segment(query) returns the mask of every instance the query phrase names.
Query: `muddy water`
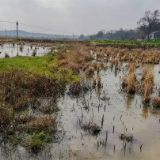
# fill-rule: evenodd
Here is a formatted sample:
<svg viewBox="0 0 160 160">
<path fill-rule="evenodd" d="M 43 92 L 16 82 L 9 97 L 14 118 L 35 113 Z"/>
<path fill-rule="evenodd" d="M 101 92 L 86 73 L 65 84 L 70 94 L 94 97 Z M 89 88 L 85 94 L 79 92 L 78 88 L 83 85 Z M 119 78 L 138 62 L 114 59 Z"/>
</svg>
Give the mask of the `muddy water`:
<svg viewBox="0 0 160 160">
<path fill-rule="evenodd" d="M 158 160 L 160 156 L 160 123 L 159 125 L 160 111 L 151 109 L 147 106 L 143 106 L 142 102 L 140 95 L 131 95 L 129 96 L 122 93 L 120 84 L 121 82 L 121 77 L 123 77 L 123 72 L 113 74 L 113 70 L 112 72 L 109 68 L 108 71 L 103 71 L 100 73 L 102 77 L 103 88 L 99 91 L 95 90 L 89 93 L 85 96 L 85 100 L 89 106 L 89 111 L 84 109 L 84 97 L 77 99 L 72 99 L 66 95 L 59 105 L 62 109 L 62 115 L 61 119 L 64 129 L 66 132 L 68 147 L 66 147 L 70 149 L 74 156 L 78 157 L 78 159 L 109 159 L 118 160 L 124 159 L 128 160 L 137 159 L 154 160 Z M 101 121 L 104 113 L 104 123 L 100 135 L 95 137 L 88 134 L 81 129 L 78 124 L 78 119 L 82 119 L 86 121 L 92 120 L 101 127 Z M 124 152 L 124 142 L 120 140 L 119 135 L 125 132 L 126 135 L 133 135 L 133 142 L 126 143 L 126 149 Z M 155 85 L 160 81 L 160 77 L 158 74 L 159 66 L 152 67 L 155 75 Z M 101 141 L 105 140 L 106 134 L 107 130 L 108 134 L 107 146 L 100 145 L 96 145 Z M 138 73 L 140 73 L 142 69 L 138 69 Z M 142 146 L 141 151 L 140 148 L 141 144 Z M 112 131 L 114 126 L 114 132 Z M 114 144 L 115 146 L 115 152 L 114 149 Z M 101 98 L 99 101 L 99 96 Z M 65 144 L 65 140 L 63 143 Z"/>
<path fill-rule="evenodd" d="M 8 53 L 9 57 L 24 56 L 32 56 L 34 50 L 36 50 L 36 56 L 42 56 L 49 52 L 50 52 L 50 48 L 42 46 L 37 45 L 39 44 L 35 45 L 32 45 L 32 48 L 31 45 L 32 44 L 27 44 L 23 45 L 22 44 L 23 48 L 21 51 L 20 48 L 21 45 L 15 44 L 13 47 L 13 44 L 8 44 L 8 43 L 6 44 L 1 44 L 0 47 L 0 58 L 4 58 L 6 53 L 7 55 Z"/>
<path fill-rule="evenodd" d="M 100 72 L 102 80 L 103 86 L 100 90 L 96 89 L 90 91 L 86 94 L 78 98 L 70 97 L 66 92 L 65 96 L 59 99 L 58 105 L 61 109 L 57 118 L 58 125 L 57 142 L 54 143 L 46 147 L 42 152 L 37 155 L 29 154 L 23 147 L 11 148 L 8 146 L 1 146 L 0 155 L 1 159 L 37 159 L 72 160 L 82 160 L 86 159 L 93 160 L 104 160 L 108 159 L 113 160 L 159 160 L 160 156 L 160 125 L 159 121 L 160 117 L 160 112 L 142 104 L 141 95 L 127 95 L 121 91 L 121 78 L 124 76 L 123 65 L 121 71 L 115 73 L 114 69 L 108 68 L 108 70 Z M 81 128 L 79 124 L 79 120 L 86 122 L 91 120 L 98 125 L 101 126 L 102 117 L 104 114 L 104 122 L 100 134 L 96 136 L 92 136 Z M 157 86 L 160 81 L 160 76 L 158 72 L 160 69 L 158 65 L 156 66 L 146 66 L 153 69 L 155 86 Z M 124 134 L 133 136 L 133 142 L 126 142 L 126 149 L 124 149 L 125 143 L 124 141 L 120 140 L 119 135 Z M 106 139 L 106 132 L 108 133 L 108 137 L 106 146 L 101 143 Z M 85 103 L 90 107 L 87 111 L 84 107 Z M 137 74 L 141 74 L 142 70 L 137 68 Z"/>
</svg>

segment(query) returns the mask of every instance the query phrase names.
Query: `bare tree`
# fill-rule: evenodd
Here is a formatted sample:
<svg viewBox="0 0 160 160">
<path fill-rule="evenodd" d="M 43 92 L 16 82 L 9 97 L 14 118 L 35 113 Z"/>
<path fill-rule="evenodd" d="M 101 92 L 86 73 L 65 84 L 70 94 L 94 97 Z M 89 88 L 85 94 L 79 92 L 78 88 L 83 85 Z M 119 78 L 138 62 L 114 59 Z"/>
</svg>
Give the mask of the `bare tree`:
<svg viewBox="0 0 160 160">
<path fill-rule="evenodd" d="M 139 29 L 146 33 L 148 40 L 150 39 L 149 34 L 150 36 L 150 33 L 160 28 L 160 21 L 159 16 L 160 18 L 160 14 L 159 10 L 155 10 L 152 14 L 150 11 L 146 11 L 145 14 L 145 16 L 141 18 L 139 22 L 138 21 Z"/>
</svg>

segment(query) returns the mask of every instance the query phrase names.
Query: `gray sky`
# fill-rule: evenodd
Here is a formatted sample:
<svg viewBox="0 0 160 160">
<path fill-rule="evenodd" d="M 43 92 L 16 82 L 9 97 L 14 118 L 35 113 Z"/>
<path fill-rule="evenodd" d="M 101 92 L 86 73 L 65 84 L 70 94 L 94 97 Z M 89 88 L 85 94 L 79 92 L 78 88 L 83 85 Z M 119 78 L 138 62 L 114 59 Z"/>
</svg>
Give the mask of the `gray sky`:
<svg viewBox="0 0 160 160">
<path fill-rule="evenodd" d="M 44 28 L 49 28 L 55 31 L 44 31 L 40 29 L 37 29 L 20 25 L 20 29 L 36 32 L 56 33 L 58 34 L 62 33 L 58 31 L 66 31 L 73 32 L 76 34 L 93 34 L 102 29 L 105 29 L 106 31 L 119 29 L 122 28 L 126 29 L 135 28 L 137 25 L 137 21 L 143 16 L 145 11 L 149 10 L 153 11 L 160 8 L 160 0 L 0 0 L 0 20 L 18 21 L 36 26 L 40 26 Z M 5 29 L 15 29 L 15 24 L 5 24 L 0 22 L 0 30 Z"/>
</svg>

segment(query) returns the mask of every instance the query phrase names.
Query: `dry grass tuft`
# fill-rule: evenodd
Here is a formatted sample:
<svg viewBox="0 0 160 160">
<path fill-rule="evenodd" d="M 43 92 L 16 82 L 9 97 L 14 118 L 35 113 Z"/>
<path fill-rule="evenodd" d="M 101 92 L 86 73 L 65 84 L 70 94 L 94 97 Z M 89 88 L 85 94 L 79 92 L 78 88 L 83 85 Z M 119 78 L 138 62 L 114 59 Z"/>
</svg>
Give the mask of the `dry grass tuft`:
<svg viewBox="0 0 160 160">
<path fill-rule="evenodd" d="M 23 124 L 19 124 L 18 126 L 18 130 L 23 130 L 23 131 L 25 130 L 30 133 L 31 131 L 31 133 L 36 132 L 40 132 L 44 131 L 48 133 L 50 133 L 56 131 L 56 127 L 55 118 L 54 119 L 52 115 L 46 115 L 40 116 L 36 115 L 38 116 L 31 116 L 27 119 L 29 119 L 28 122 L 27 122 Z"/>
<path fill-rule="evenodd" d="M 122 86 L 126 91 L 128 93 L 132 93 L 133 95 L 136 91 L 136 74 L 137 73 L 133 72 L 131 73 L 125 77 L 123 79 Z"/>
<path fill-rule="evenodd" d="M 86 69 L 85 74 L 88 75 L 93 75 L 94 73 L 94 68 L 91 66 L 90 66 Z"/>
<path fill-rule="evenodd" d="M 146 103 L 149 103 L 150 101 L 150 96 L 152 92 L 153 86 L 153 74 L 150 70 L 144 69 L 142 75 L 142 82 L 141 83 L 143 84 L 141 84 L 143 95 L 144 100 L 142 100 Z"/>
<path fill-rule="evenodd" d="M 77 81 L 79 82 L 72 82 L 74 83 L 70 84 L 69 89 L 69 94 L 73 96 L 79 96 L 79 95 L 84 93 L 88 91 L 90 88 L 89 84 L 85 82 Z"/>
<path fill-rule="evenodd" d="M 152 103 L 153 107 L 158 108 L 160 108 L 160 97 L 156 97 L 152 99 Z"/>
<path fill-rule="evenodd" d="M 80 119 L 79 123 L 81 127 L 84 131 L 86 131 L 90 134 L 94 136 L 97 136 L 101 131 L 101 127 L 91 121 L 87 122 L 82 122 Z"/>
<path fill-rule="evenodd" d="M 134 63 L 128 63 L 127 65 L 127 69 L 129 73 L 135 72 L 136 70 L 136 64 Z"/>
</svg>

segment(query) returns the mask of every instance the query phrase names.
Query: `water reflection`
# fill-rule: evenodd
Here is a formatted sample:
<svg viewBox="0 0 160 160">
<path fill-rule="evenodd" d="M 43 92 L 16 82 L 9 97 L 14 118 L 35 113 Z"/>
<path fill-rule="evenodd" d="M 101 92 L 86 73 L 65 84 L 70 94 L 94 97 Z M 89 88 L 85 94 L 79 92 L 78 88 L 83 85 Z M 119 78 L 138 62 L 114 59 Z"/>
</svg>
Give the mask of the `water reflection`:
<svg viewBox="0 0 160 160">
<path fill-rule="evenodd" d="M 134 95 L 130 95 L 126 96 L 126 105 L 127 109 L 130 109 L 133 101 L 135 97 Z"/>
<path fill-rule="evenodd" d="M 143 106 L 142 113 L 143 118 L 146 119 L 147 119 L 148 115 L 148 109 L 149 111 L 148 106 Z"/>
<path fill-rule="evenodd" d="M 48 47 L 41 46 L 41 45 L 37 43 L 38 44 L 33 45 L 32 49 L 30 46 L 30 44 L 26 44 L 28 43 L 24 44 L 23 45 L 23 46 L 19 44 L 15 44 L 14 46 L 11 44 L 4 44 L 0 46 L 0 58 L 10 57 L 23 56 L 33 56 L 34 53 L 37 56 L 42 56 L 49 52 L 50 52 L 50 48 Z"/>
</svg>

